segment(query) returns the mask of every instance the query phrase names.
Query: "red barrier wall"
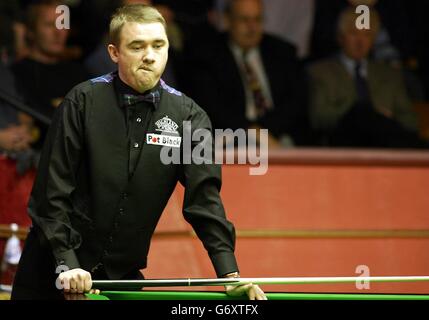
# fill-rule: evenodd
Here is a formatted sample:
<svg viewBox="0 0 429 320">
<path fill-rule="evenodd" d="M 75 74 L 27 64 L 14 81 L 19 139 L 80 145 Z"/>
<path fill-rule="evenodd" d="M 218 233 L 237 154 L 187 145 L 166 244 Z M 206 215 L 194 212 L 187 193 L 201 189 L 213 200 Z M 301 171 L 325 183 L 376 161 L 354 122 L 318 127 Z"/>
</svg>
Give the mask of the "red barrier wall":
<svg viewBox="0 0 429 320">
<path fill-rule="evenodd" d="M 234 222 L 238 232 L 236 252 L 242 275 L 250 277 L 293 276 L 357 276 L 355 270 L 358 265 L 368 265 L 371 276 L 416 275 L 429 275 L 429 152 L 401 152 L 306 150 L 294 150 L 271 155 L 269 171 L 265 176 L 250 176 L 248 165 L 227 165 L 223 167 L 223 183 L 222 196 L 229 219 Z M 207 255 L 197 238 L 189 236 L 162 236 L 167 231 L 182 232 L 191 230 L 181 216 L 182 188 L 178 187 L 169 204 L 157 230 L 158 235 L 153 242 L 145 275 L 150 278 L 179 277 L 214 277 L 214 272 Z M 354 284 L 320 285 L 265 286 L 265 290 L 328 292 L 358 292 Z M 429 293 L 429 283 L 372 283 L 368 292 L 382 292 Z"/>
</svg>

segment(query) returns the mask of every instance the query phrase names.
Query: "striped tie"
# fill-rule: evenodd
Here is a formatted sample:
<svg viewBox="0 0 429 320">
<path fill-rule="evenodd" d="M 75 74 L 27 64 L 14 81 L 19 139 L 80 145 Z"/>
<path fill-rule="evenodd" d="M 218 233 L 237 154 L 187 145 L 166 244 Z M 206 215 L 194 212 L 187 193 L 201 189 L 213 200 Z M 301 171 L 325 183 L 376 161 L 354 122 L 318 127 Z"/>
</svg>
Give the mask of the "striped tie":
<svg viewBox="0 0 429 320">
<path fill-rule="evenodd" d="M 253 96 L 257 112 L 257 115 L 259 118 L 263 116 L 270 107 L 270 106 L 262 91 L 262 87 L 258 77 L 251 65 L 248 62 L 246 58 L 246 52 L 243 55 L 243 62 L 247 80 L 248 84 Z"/>
</svg>

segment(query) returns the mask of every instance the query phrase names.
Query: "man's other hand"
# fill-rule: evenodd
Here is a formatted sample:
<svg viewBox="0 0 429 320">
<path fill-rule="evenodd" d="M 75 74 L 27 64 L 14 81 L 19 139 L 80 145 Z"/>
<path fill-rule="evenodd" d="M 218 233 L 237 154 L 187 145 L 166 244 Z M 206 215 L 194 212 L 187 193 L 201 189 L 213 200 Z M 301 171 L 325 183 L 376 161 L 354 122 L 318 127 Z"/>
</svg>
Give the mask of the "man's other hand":
<svg viewBox="0 0 429 320">
<path fill-rule="evenodd" d="M 249 300 L 267 300 L 267 298 L 265 294 L 261 288 L 257 285 L 251 284 L 244 284 L 246 285 L 233 286 L 229 285 L 225 286 L 227 295 L 231 296 L 232 297 L 236 297 L 246 295 L 248 296 Z"/>
<path fill-rule="evenodd" d="M 252 283 L 248 284 L 235 286 L 233 285 L 226 285 L 225 288 L 227 295 L 231 296 L 232 297 L 237 297 L 245 295 L 247 295 L 250 300 L 267 300 L 267 298 L 265 294 L 261 288 L 257 285 L 251 284 Z M 229 278 L 239 278 L 238 272 L 234 273 L 228 274 L 224 277 Z"/>
</svg>

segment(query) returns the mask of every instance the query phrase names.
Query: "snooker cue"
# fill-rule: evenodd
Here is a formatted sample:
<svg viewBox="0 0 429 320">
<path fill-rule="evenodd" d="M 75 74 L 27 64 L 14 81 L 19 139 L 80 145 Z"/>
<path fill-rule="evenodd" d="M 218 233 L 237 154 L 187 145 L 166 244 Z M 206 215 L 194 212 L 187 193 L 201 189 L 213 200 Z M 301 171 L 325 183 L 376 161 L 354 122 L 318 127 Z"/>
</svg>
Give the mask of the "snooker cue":
<svg viewBox="0 0 429 320">
<path fill-rule="evenodd" d="M 237 286 L 251 283 L 254 284 L 280 284 L 284 285 L 293 284 L 312 284 L 335 283 L 372 282 L 406 282 L 429 281 L 429 276 L 380 276 L 366 277 L 360 276 L 358 277 L 284 277 L 262 278 L 227 278 L 205 279 L 190 278 L 186 279 L 159 279 L 137 280 L 92 280 L 92 286 L 94 289 L 105 290 L 140 290 L 144 287 L 178 287 L 201 286 L 219 286 L 232 285 Z"/>
</svg>

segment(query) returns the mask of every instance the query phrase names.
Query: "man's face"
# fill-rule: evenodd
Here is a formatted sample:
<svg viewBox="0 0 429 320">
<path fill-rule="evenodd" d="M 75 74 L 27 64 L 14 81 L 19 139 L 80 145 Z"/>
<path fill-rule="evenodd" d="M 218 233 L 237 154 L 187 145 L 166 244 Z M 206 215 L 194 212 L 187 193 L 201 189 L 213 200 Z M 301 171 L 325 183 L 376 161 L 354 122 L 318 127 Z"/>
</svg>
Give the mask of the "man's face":
<svg viewBox="0 0 429 320">
<path fill-rule="evenodd" d="M 339 37 L 339 42 L 345 55 L 354 60 L 361 60 L 367 57 L 373 45 L 374 33 L 370 30 L 358 30 L 355 26 L 351 26 L 343 32 Z"/>
<path fill-rule="evenodd" d="M 123 25 L 120 34 L 119 47 L 112 44 L 108 47 L 109 53 L 113 61 L 118 64 L 118 70 L 120 78 L 127 84 L 136 90 L 142 93 L 153 88 L 159 80 L 165 68 L 168 58 L 168 53 L 169 43 L 164 26 L 160 23 L 144 23 L 128 22 Z"/>
<path fill-rule="evenodd" d="M 35 25 L 34 30 L 29 30 L 29 35 L 33 42 L 34 49 L 45 55 L 54 57 L 57 56 L 63 52 L 65 48 L 68 35 L 68 29 L 56 29 L 56 20 L 58 16 L 56 12 L 55 13 L 56 7 L 54 6 L 42 6 L 39 10 L 38 18 Z"/>
<path fill-rule="evenodd" d="M 236 0 L 232 5 L 230 14 L 226 18 L 227 29 L 233 42 L 243 49 L 247 50 L 258 46 L 262 38 L 263 32 L 263 11 L 262 2 L 258 0 Z"/>
</svg>

